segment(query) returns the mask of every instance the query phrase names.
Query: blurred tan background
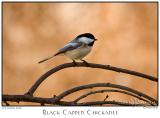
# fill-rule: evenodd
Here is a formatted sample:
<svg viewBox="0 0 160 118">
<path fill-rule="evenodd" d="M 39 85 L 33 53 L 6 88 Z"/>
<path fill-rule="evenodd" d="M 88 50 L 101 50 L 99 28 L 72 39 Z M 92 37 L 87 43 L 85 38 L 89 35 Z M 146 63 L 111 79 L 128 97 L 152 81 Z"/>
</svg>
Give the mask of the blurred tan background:
<svg viewBox="0 0 160 118">
<path fill-rule="evenodd" d="M 86 57 L 84 59 L 89 62 L 110 65 L 127 69 L 130 69 L 157 77 L 157 3 L 3 3 L 3 82 L 3 94 L 24 94 L 40 76 L 50 69 L 62 63 L 70 62 L 72 61 L 63 56 L 58 56 L 42 64 L 38 64 L 39 61 L 55 53 L 56 51 L 78 35 L 87 32 L 93 33 L 98 40 L 95 44 L 91 53 Z M 105 83 L 109 82 L 126 86 L 133 88 L 147 94 L 156 99 L 157 99 L 157 83 L 137 77 L 120 73 L 119 73 L 97 69 L 81 68 L 69 68 L 58 72 L 51 76 L 41 84 L 35 93 L 35 96 L 46 97 L 52 97 L 54 94 L 57 95 L 65 90 L 81 85 L 95 83 Z M 133 98 L 125 95 L 114 93 L 103 93 L 105 94 L 97 94 L 82 100 L 83 101 L 103 100 L 107 94 L 110 96 L 107 100 L 129 101 L 133 101 Z M 80 95 L 85 92 L 83 91 L 65 98 L 65 100 L 74 100 L 76 96 Z M 33 103 L 23 103 L 18 104 L 21 105 L 40 105 Z M 17 103 L 13 103 L 11 104 L 18 105 Z"/>
</svg>

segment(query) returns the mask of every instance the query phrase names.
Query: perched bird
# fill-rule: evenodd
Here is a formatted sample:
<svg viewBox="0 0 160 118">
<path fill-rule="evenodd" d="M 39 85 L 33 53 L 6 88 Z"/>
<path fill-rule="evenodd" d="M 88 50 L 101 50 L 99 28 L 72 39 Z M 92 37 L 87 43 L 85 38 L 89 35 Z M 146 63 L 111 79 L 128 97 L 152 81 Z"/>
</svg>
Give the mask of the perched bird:
<svg viewBox="0 0 160 118">
<path fill-rule="evenodd" d="M 50 59 L 54 57 L 55 56 L 60 55 L 58 54 L 63 54 L 73 60 L 74 63 L 76 63 L 75 60 L 80 60 L 86 63 L 88 63 L 84 60 L 83 59 L 91 50 L 94 43 L 97 39 L 90 33 L 85 33 L 83 34 L 78 35 L 78 36 L 63 47 L 64 48 L 59 49 L 59 51 L 53 55 L 47 58 L 42 60 L 43 61 L 39 61 L 39 63 L 41 63 Z"/>
</svg>

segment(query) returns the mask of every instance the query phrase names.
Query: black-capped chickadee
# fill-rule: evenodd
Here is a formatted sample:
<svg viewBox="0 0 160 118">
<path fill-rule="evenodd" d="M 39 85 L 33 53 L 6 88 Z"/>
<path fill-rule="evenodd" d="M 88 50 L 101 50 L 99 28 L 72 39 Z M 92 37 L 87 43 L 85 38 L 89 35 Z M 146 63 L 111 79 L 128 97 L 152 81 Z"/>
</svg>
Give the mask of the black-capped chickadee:
<svg viewBox="0 0 160 118">
<path fill-rule="evenodd" d="M 94 43 L 97 39 L 90 33 L 86 33 L 78 35 L 75 39 L 71 41 L 62 48 L 56 53 L 53 55 L 39 62 L 40 63 L 41 63 L 50 59 L 57 55 L 62 54 L 66 55 L 68 57 L 73 60 L 74 64 L 75 62 L 75 60 L 80 60 L 86 63 L 88 63 L 84 60 L 83 59 L 91 50 Z"/>
</svg>

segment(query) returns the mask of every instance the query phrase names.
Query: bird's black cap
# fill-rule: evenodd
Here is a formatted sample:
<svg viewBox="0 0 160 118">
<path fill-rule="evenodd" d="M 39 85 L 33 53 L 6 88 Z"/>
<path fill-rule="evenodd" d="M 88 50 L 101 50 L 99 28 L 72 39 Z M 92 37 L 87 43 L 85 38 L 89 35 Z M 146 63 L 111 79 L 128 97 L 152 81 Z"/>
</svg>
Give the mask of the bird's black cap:
<svg viewBox="0 0 160 118">
<path fill-rule="evenodd" d="M 81 34 L 76 37 L 77 38 L 85 37 L 93 39 L 95 39 L 94 35 L 90 33 L 83 33 L 85 34 Z"/>
</svg>

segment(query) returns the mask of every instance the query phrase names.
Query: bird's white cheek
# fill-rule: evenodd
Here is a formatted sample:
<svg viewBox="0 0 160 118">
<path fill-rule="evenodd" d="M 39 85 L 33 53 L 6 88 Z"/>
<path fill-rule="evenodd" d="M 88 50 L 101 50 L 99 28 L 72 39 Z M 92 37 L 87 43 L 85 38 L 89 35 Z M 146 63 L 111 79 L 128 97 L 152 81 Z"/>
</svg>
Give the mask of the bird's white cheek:
<svg viewBox="0 0 160 118">
<path fill-rule="evenodd" d="M 88 44 L 92 42 L 93 42 L 93 40 L 89 38 L 85 37 L 83 37 L 79 39 L 79 42 L 84 42 L 82 43 Z"/>
</svg>

